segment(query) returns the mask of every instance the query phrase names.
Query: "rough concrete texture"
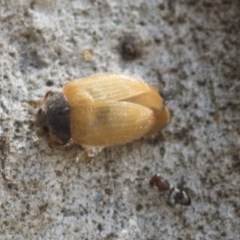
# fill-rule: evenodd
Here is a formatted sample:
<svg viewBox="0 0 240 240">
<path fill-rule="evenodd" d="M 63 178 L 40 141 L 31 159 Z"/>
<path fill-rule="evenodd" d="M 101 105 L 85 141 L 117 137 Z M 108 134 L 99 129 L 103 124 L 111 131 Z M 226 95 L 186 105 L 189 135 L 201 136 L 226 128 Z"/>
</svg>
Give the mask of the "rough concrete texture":
<svg viewBox="0 0 240 240">
<path fill-rule="evenodd" d="M 240 80 L 240 2 L 236 0 L 204 0 L 140 1 L 94 0 L 73 1 L 63 0 L 56 1 L 46 0 L 0 0 L 0 106 L 1 162 L 0 191 L 0 239 L 87 239 L 92 240 L 103 239 L 107 240 L 124 239 L 148 240 L 169 239 L 240 239 L 240 158 Z M 157 86 L 165 97 L 166 103 L 173 113 L 172 121 L 159 136 L 151 140 L 145 139 L 119 147 L 109 148 L 101 152 L 90 163 L 83 160 L 82 153 L 78 146 L 68 150 L 60 149 L 50 150 L 44 141 L 39 141 L 35 132 L 29 100 L 42 97 L 48 89 L 60 89 L 67 80 L 77 78 L 104 71 L 122 72 L 140 77 Z M 192 205 L 188 207 L 179 205 L 171 206 L 167 203 L 167 196 L 149 187 L 149 180 L 154 173 L 159 173 L 175 185 L 183 179 L 192 199 Z M 119 49 L 126 36 L 136 50 L 136 54 L 123 53 Z M 9 138 L 10 151 L 8 155 L 6 142 L 3 134 Z"/>
</svg>

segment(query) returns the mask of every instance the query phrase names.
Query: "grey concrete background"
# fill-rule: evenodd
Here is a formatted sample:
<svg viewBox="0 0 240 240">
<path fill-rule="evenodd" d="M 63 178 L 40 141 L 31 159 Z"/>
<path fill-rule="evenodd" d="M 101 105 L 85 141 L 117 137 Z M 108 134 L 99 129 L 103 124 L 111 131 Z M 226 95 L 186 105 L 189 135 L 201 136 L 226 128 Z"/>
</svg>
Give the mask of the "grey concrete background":
<svg viewBox="0 0 240 240">
<path fill-rule="evenodd" d="M 73 1 L 61 0 L 57 1 L 43 0 L 0 0 L 0 134 L 9 136 L 10 151 L 7 157 L 1 151 L 0 202 L 0 239 L 103 239 L 107 240 L 124 239 L 148 240 L 169 239 L 240 239 L 240 158 L 240 80 L 240 2 L 236 0 L 218 0 L 126 1 L 110 0 L 106 1 L 92 0 Z M 157 86 L 165 97 L 166 103 L 173 113 L 172 121 L 162 133 L 153 140 L 145 139 L 127 145 L 104 150 L 88 164 L 83 160 L 81 150 L 77 147 L 68 150 L 47 148 L 46 143 L 38 140 L 33 124 L 33 118 L 28 100 L 42 97 L 48 89 L 60 89 L 68 80 L 103 71 L 116 71 L 138 76 Z M 192 199 L 192 206 L 186 207 L 177 205 L 172 207 L 167 204 L 165 195 L 161 195 L 154 189 L 149 188 L 149 180 L 154 173 L 159 173 L 176 185 L 183 177 Z M 125 36 L 135 37 L 139 53 L 136 59 L 126 61 L 118 50 Z M 86 53 L 92 53 L 91 59 L 87 59 Z"/>
</svg>

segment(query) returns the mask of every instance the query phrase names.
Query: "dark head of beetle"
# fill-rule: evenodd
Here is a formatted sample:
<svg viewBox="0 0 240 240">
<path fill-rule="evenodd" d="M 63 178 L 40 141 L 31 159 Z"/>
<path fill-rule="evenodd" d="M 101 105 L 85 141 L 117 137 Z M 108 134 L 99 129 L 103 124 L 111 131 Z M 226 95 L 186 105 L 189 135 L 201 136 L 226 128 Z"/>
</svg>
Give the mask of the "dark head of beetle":
<svg viewBox="0 0 240 240">
<path fill-rule="evenodd" d="M 45 136 L 47 139 L 49 147 L 57 146 L 61 146 L 66 144 L 70 141 L 71 137 L 70 122 L 70 113 L 71 109 L 64 95 L 60 92 L 56 92 L 48 91 L 45 96 L 36 114 L 36 118 L 35 122 L 37 129 L 38 135 Z"/>
</svg>

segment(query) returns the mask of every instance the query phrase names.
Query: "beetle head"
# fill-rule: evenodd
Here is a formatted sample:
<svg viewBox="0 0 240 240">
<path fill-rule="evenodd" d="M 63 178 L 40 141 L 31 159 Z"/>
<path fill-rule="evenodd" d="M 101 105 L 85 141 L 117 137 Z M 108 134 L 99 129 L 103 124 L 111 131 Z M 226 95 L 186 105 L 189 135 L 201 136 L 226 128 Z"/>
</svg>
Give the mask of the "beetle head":
<svg viewBox="0 0 240 240">
<path fill-rule="evenodd" d="M 70 125 L 70 107 L 62 92 L 56 92 L 48 91 L 45 96 L 36 114 L 36 118 L 35 122 L 37 129 L 38 135 L 47 137 L 48 142 L 49 146 L 59 146 L 67 144 L 71 138 Z"/>
</svg>

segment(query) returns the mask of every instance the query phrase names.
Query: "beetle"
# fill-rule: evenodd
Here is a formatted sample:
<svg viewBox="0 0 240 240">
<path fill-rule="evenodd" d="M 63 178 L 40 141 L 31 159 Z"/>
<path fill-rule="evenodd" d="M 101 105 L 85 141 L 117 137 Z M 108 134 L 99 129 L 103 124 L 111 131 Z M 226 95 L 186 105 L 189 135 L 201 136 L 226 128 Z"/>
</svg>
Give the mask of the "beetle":
<svg viewBox="0 0 240 240">
<path fill-rule="evenodd" d="M 149 183 L 151 187 L 156 187 L 159 191 L 160 192 L 168 192 L 168 199 L 169 203 L 173 205 L 178 204 L 182 205 L 187 206 L 191 205 L 191 199 L 189 195 L 182 187 L 183 186 L 177 186 L 177 187 L 169 183 L 169 181 L 158 174 L 154 175 L 153 175 Z"/>
<path fill-rule="evenodd" d="M 170 113 L 157 89 L 149 85 L 142 80 L 131 77 L 123 74 L 113 73 L 102 73 L 71 81 L 64 86 L 61 92 L 48 91 L 42 101 L 39 101 L 39 108 L 36 114 L 35 123 L 39 135 L 45 136 L 50 147 L 67 145 L 70 141 L 83 146 L 91 146 L 104 147 L 124 144 L 158 132 L 170 121 Z"/>
</svg>

